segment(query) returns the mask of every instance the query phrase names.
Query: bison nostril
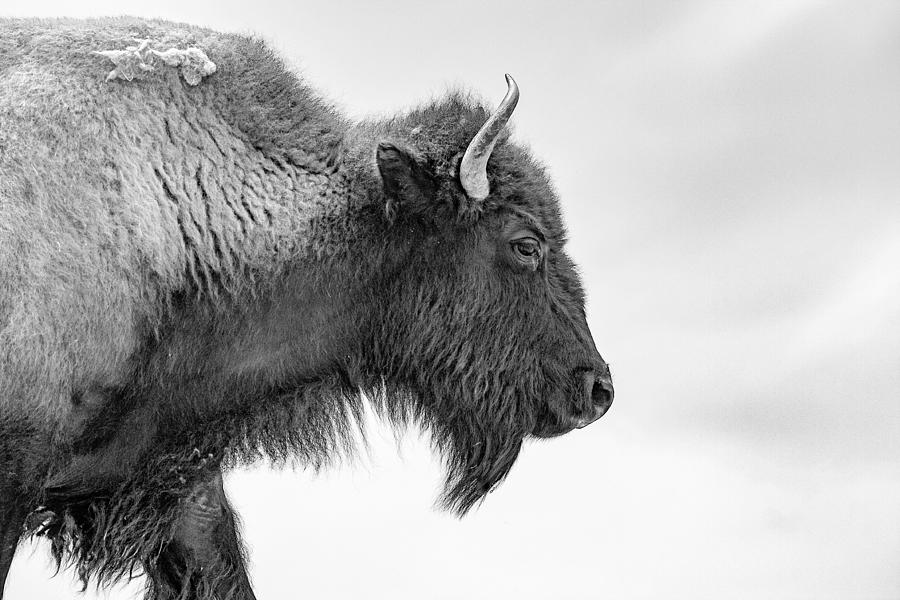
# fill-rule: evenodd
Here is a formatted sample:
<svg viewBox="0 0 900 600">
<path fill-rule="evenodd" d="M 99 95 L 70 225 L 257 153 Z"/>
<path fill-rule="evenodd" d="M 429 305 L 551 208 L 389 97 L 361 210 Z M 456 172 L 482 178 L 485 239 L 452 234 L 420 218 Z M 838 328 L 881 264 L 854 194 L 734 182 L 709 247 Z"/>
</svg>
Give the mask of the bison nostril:
<svg viewBox="0 0 900 600">
<path fill-rule="evenodd" d="M 614 389 L 609 378 L 592 372 L 586 372 L 584 378 L 585 392 L 590 395 L 593 410 L 593 414 L 587 417 L 580 419 L 577 427 L 581 428 L 595 421 L 604 415 L 612 404 L 614 395 Z"/>
<path fill-rule="evenodd" d="M 584 372 L 583 377 L 584 395 L 590 397 L 592 413 L 581 417 L 577 422 L 576 427 L 581 428 L 586 426 L 603 416 L 607 411 L 612 403 L 614 395 L 614 390 L 610 379 L 608 373 L 598 373 L 592 370 Z"/>
<path fill-rule="evenodd" d="M 607 411 L 613 401 L 614 395 L 614 390 L 610 381 L 601 379 L 594 382 L 591 393 L 591 398 L 594 405 L 598 410 L 600 416 Z"/>
</svg>

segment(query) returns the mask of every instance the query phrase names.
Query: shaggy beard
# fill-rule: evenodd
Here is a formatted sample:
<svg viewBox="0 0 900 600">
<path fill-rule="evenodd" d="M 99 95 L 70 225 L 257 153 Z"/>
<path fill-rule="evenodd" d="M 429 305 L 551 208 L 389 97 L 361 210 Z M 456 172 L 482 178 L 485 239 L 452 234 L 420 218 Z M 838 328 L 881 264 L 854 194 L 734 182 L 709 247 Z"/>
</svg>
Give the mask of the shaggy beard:
<svg viewBox="0 0 900 600">
<path fill-rule="evenodd" d="M 473 435 L 472 429 L 462 431 L 446 430 L 436 443 L 440 449 L 445 461 L 446 473 L 445 485 L 440 500 L 441 506 L 461 517 L 478 504 L 506 478 L 521 451 L 523 436 L 512 436 L 505 433 L 494 433 L 479 431 Z"/>
<path fill-rule="evenodd" d="M 383 388 L 372 400 L 377 414 L 392 424 L 399 433 L 412 426 L 429 433 L 433 450 L 441 457 L 445 472 L 444 485 L 438 501 L 440 507 L 462 517 L 478 504 L 506 478 L 517 458 L 530 427 L 519 414 L 503 420 L 484 411 L 459 409 L 467 403 L 460 392 L 441 397 L 436 394 L 416 394 L 407 390 Z M 481 398 L 482 407 L 495 406 Z"/>
</svg>

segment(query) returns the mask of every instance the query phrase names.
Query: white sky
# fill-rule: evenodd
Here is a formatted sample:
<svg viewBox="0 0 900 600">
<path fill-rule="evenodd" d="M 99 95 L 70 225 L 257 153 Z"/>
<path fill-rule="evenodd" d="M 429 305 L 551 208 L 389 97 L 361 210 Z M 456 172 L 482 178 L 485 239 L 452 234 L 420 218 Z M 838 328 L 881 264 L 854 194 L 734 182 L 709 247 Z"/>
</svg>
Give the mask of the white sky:
<svg viewBox="0 0 900 600">
<path fill-rule="evenodd" d="M 398 455 L 391 434 L 374 423 L 370 457 L 320 476 L 263 469 L 231 474 L 227 487 L 243 516 L 259 600 L 306 598 L 564 599 L 635 598 L 900 599 L 900 140 L 900 2 L 485 2 L 190 2 L 166 0 L 71 2 L 1 0 L 0 14 L 23 16 L 138 14 L 263 35 L 325 93 L 354 115 L 394 112 L 461 84 L 497 102 L 504 92 L 503 72 L 515 75 L 523 94 L 514 118 L 517 134 L 551 166 L 571 228 L 571 253 L 581 265 L 590 301 L 589 320 L 600 351 L 613 365 L 618 399 L 610 413 L 594 426 L 557 440 L 529 445 L 508 480 L 475 514 L 460 522 L 431 508 L 441 475 L 424 442 L 410 434 Z M 69 573 L 50 579 L 46 547 L 22 548 L 9 578 L 8 600 L 75 598 Z M 133 598 L 139 585 L 110 592 L 110 599 Z"/>
</svg>

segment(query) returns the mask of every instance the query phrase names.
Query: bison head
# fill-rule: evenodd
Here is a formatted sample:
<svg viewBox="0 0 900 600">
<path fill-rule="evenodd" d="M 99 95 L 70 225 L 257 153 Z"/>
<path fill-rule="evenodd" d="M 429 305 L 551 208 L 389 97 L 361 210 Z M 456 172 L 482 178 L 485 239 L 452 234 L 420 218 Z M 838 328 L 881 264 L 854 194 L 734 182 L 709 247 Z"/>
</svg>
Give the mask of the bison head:
<svg viewBox="0 0 900 600">
<path fill-rule="evenodd" d="M 504 126 L 519 96 L 515 83 L 507 76 L 510 92 L 493 114 L 457 95 L 381 126 L 374 154 L 380 176 L 379 193 L 389 225 L 385 232 L 397 258 L 373 292 L 379 307 L 363 351 L 391 390 L 382 407 L 397 422 L 417 421 L 427 427 L 447 463 L 448 474 L 442 503 L 462 515 L 507 475 L 526 436 L 553 437 L 591 423 L 605 413 L 614 398 L 610 372 L 596 348 L 586 322 L 583 289 L 575 266 L 564 250 L 566 239 L 557 197 L 545 171 L 524 148 L 508 141 Z"/>
</svg>

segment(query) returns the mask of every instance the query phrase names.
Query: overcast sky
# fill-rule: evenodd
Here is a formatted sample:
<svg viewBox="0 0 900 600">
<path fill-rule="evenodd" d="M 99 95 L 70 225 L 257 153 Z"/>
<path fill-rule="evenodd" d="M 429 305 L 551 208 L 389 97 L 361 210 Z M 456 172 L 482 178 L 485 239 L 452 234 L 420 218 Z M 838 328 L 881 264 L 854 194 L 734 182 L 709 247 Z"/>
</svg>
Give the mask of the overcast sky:
<svg viewBox="0 0 900 600">
<path fill-rule="evenodd" d="M 616 402 L 604 420 L 563 438 L 527 446 L 509 479 L 477 512 L 461 522 L 432 508 L 441 473 L 424 440 L 409 434 L 398 451 L 388 430 L 372 423 L 372 453 L 357 464 L 319 475 L 258 469 L 229 475 L 228 489 L 243 516 L 258 599 L 560 599 L 641 598 L 900 599 L 900 35 L 900 2 L 523 2 L 191 2 L 167 0 L 68 2 L 4 0 L 0 14 L 39 16 L 129 14 L 152 16 L 262 35 L 325 94 L 354 116 L 392 113 L 461 85 L 497 103 L 505 91 L 503 72 L 514 74 L 523 94 L 514 117 L 516 135 L 549 165 L 563 200 L 575 260 L 581 265 L 589 298 L 589 324 L 616 380 Z M 8 600 L 74 599 L 76 587 L 69 572 L 52 579 L 45 544 L 20 549 L 8 583 Z M 110 592 L 115 600 L 135 597 L 139 584 Z"/>
</svg>

